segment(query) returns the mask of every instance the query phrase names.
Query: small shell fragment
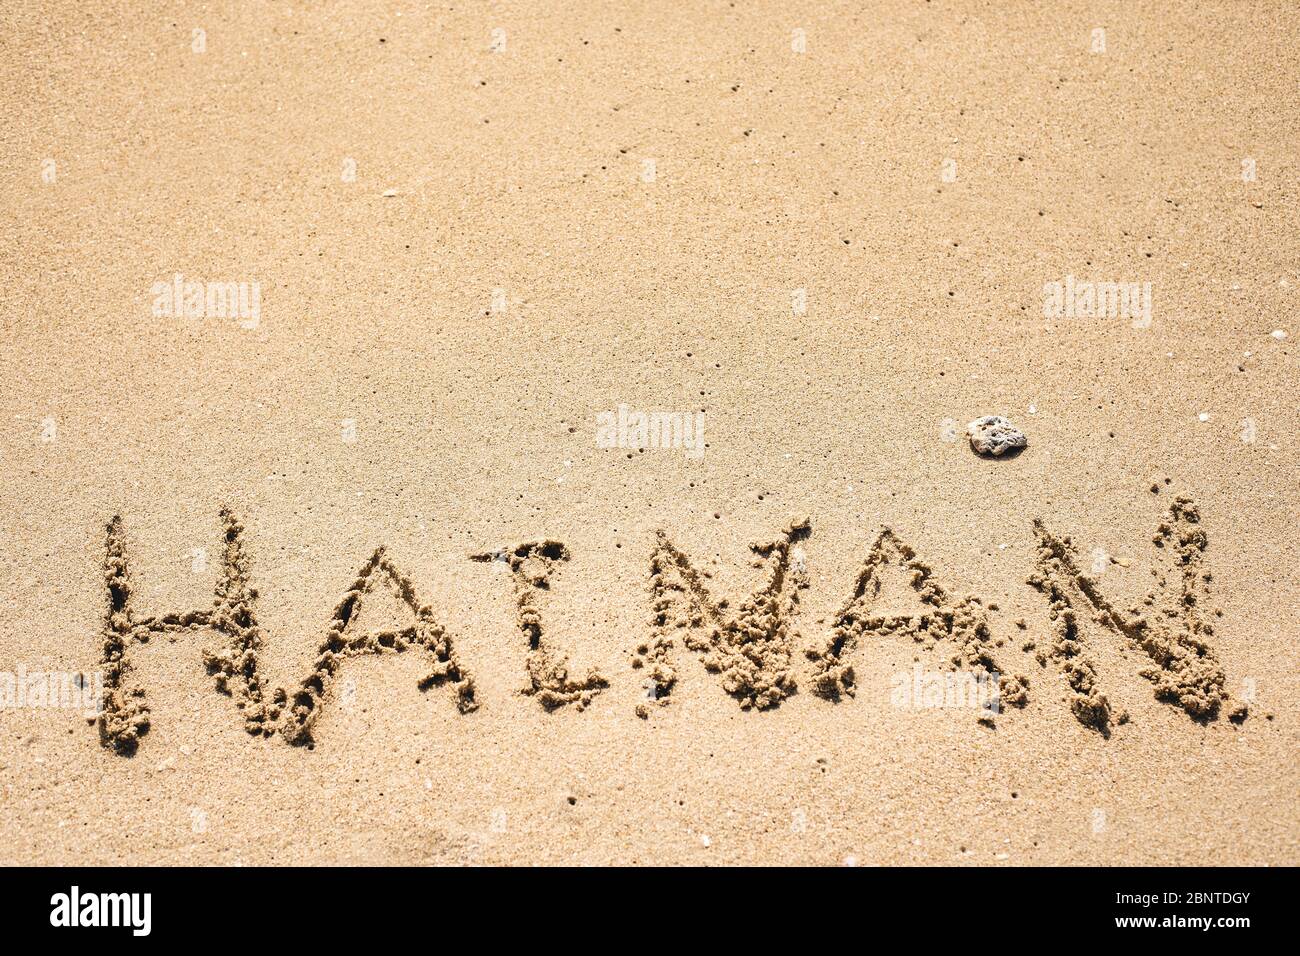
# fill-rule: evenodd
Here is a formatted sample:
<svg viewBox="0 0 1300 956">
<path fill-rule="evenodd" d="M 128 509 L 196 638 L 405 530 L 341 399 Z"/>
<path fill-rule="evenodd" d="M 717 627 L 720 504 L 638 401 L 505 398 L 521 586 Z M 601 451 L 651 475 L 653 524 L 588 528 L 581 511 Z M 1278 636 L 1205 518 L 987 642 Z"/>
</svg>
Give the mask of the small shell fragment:
<svg viewBox="0 0 1300 956">
<path fill-rule="evenodd" d="M 1005 418 L 998 416 L 985 416 L 968 423 L 968 434 L 971 446 L 980 455 L 1000 456 L 1009 450 L 1023 448 L 1028 444 L 1026 435 Z"/>
</svg>

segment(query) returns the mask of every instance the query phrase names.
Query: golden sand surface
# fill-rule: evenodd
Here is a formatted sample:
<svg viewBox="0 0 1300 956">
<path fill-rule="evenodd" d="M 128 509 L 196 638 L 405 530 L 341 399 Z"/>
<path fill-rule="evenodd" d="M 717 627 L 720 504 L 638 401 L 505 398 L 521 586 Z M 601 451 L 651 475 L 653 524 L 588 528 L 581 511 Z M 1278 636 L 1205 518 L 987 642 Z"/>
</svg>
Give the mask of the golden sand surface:
<svg viewBox="0 0 1300 956">
<path fill-rule="evenodd" d="M 0 351 L 0 862 L 171 864 L 1297 864 L 1300 471 L 1298 26 L 1290 3 L 766 2 L 69 2 L 9 3 L 0 12 L 3 347 Z M 971 451 L 966 422 L 1003 414 L 1028 435 L 1028 448 L 994 459 Z M 963 696 L 994 681 L 998 713 Z"/>
</svg>

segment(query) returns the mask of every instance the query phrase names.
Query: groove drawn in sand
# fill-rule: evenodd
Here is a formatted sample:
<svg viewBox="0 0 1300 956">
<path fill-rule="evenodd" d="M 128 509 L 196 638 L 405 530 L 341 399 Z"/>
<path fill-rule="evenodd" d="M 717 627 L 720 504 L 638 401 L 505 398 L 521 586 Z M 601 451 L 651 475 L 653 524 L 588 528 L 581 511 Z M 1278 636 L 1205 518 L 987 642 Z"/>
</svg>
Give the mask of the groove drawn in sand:
<svg viewBox="0 0 1300 956">
<path fill-rule="evenodd" d="M 639 646 L 632 667 L 646 670 L 649 696 L 660 706 L 667 706 L 678 678 L 673 652 L 679 633 L 686 648 L 702 654 L 706 670 L 721 675 L 724 689 L 738 700 L 743 709 L 771 709 L 795 692 L 797 685 L 790 661 L 796 637 L 791 625 L 801 589 L 808 583 L 796 543 L 811 534 L 808 520 L 794 521 L 774 542 L 750 544 L 755 556 L 753 566 L 764 571 L 764 584 L 731 616 L 726 615 L 727 599 L 714 602 L 704 582 L 709 573 L 697 571 L 686 556 L 659 530 L 651 558 L 652 638 Z M 639 703 L 635 712 L 644 719 L 649 716 L 649 703 Z"/>
<path fill-rule="evenodd" d="M 344 659 L 421 648 L 433 663 L 418 688 L 451 685 L 461 714 L 478 707 L 474 680 L 459 660 L 451 638 L 381 546 L 369 557 L 332 615 L 311 672 L 290 692 L 267 685 L 258 660 L 264 643 L 241 523 L 224 507 L 222 562 L 209 608 L 137 618 L 122 520 L 117 515 L 107 523 L 104 571 L 106 602 L 102 635 L 103 706 L 98 721 L 101 743 L 121 754 L 133 754 L 151 725 L 146 690 L 133 675 L 132 650 L 161 638 L 173 643 L 202 630 L 222 635 L 220 646 L 203 651 L 203 661 L 218 690 L 232 698 L 249 734 L 306 744 Z M 1142 608 L 1121 612 L 1104 597 L 1095 578 L 1082 572 L 1071 538 L 1055 536 L 1036 518 L 1037 569 L 1028 582 L 1047 597 L 1056 640 L 1036 654 L 1041 667 L 1056 660 L 1070 688 L 1072 712 L 1081 723 L 1104 734 L 1128 715 L 1112 715 L 1082 626 L 1088 617 L 1151 659 L 1140 673 L 1153 684 L 1156 699 L 1177 705 L 1198 721 L 1214 720 L 1223 709 L 1234 723 L 1247 718 L 1247 707 L 1228 698 L 1224 670 L 1209 642 L 1215 631 L 1205 559 L 1208 541 L 1192 499 L 1178 497 L 1152 539 L 1164 559 Z M 792 623 L 807 579 L 800 542 L 811 533 L 808 520 L 793 522 L 772 542 L 750 545 L 761 586 L 732 614 L 727 599 L 713 600 L 707 587 L 709 577 L 659 530 L 651 555 L 652 637 L 637 647 L 632 666 L 645 673 L 649 699 L 635 708 L 641 718 L 670 702 L 679 678 L 676 646 L 696 652 L 743 709 L 772 709 L 798 690 L 791 658 L 798 639 Z M 932 569 L 887 527 L 874 543 L 824 646 L 805 653 L 813 663 L 812 687 L 831 701 L 854 695 L 857 683 L 853 660 L 866 638 L 906 636 L 932 650 L 945 641 L 952 670 L 998 678 L 998 705 L 1025 706 L 1029 680 L 1005 674 L 994 658 L 986 608 L 977 597 L 954 598 L 934 581 Z M 548 709 L 588 706 L 609 684 L 597 670 L 578 680 L 570 677 L 568 658 L 546 637 L 539 604 L 569 552 L 561 542 L 539 539 L 497 552 L 469 556 L 475 561 L 499 561 L 511 571 L 518 626 L 526 640 L 529 685 L 521 691 Z M 922 606 L 919 613 L 897 614 L 881 612 L 882 573 L 888 568 L 901 568 Z M 363 627 L 384 595 L 403 624 Z M 988 711 L 978 719 L 992 725 Z"/>
<path fill-rule="evenodd" d="M 222 570 L 214 592 L 214 606 L 208 617 L 208 626 L 230 637 L 226 649 L 216 653 L 204 650 L 203 659 L 219 690 L 232 696 L 243 715 L 248 733 L 258 735 L 271 735 L 285 703 L 284 690 L 274 689 L 268 702 L 265 698 L 264 683 L 260 674 L 258 654 L 262 644 L 262 633 L 256 621 L 254 610 L 257 593 L 250 583 L 249 562 L 243 548 L 243 527 L 228 509 L 222 508 L 220 514 L 223 526 L 223 547 Z"/>
<path fill-rule="evenodd" d="M 256 593 L 247 585 L 247 568 L 240 541 L 241 526 L 224 508 L 221 513 L 224 529 L 223 569 L 215 590 L 213 608 L 136 619 L 132 606 L 132 589 L 121 517 L 115 515 L 107 525 L 105 579 L 108 602 L 103 633 L 104 702 L 99 724 L 102 743 L 125 755 L 133 754 L 151 724 L 146 690 L 131 680 L 130 648 L 166 634 L 174 642 L 179 634 L 210 628 L 229 637 L 227 648 L 218 654 L 204 653 L 205 664 L 216 677 L 218 688 L 233 697 L 244 718 L 246 728 L 251 734 L 270 735 L 284 697 L 282 692 L 274 693 L 270 702 L 265 699 L 257 659 L 261 636 L 252 611 Z"/>
<path fill-rule="evenodd" d="M 941 641 L 956 647 L 949 660 L 954 671 L 965 670 L 977 674 L 998 675 L 998 705 L 1023 707 L 1028 699 L 1028 679 L 1022 675 L 1012 676 L 1005 674 L 992 655 L 992 640 L 985 609 L 977 597 L 954 598 L 933 579 L 933 569 L 889 528 L 883 529 L 872 546 L 857 577 L 851 597 L 837 614 L 831 637 L 822 649 L 807 652 L 809 659 L 815 662 L 814 691 L 824 698 L 835 701 L 855 695 L 857 679 L 851 658 L 866 639 L 905 636 L 931 650 Z M 909 572 L 908 582 L 926 609 L 920 614 L 883 615 L 871 613 L 881 592 L 881 573 L 892 564 Z M 985 713 L 977 719 L 991 726 L 993 715 Z"/>
<path fill-rule="evenodd" d="M 329 694 L 330 687 L 343 661 L 350 658 L 368 655 L 402 653 L 414 647 L 423 648 L 433 659 L 432 669 L 417 683 L 420 691 L 448 683 L 456 692 L 458 710 L 463 714 L 477 709 L 474 679 L 460 663 L 448 632 L 434 619 L 431 607 L 419 603 L 410 579 L 401 573 L 387 557 L 385 548 L 380 546 L 362 568 L 352 586 L 334 610 L 312 674 L 298 686 L 281 728 L 286 739 L 295 744 L 305 744 L 311 741 L 310 729 Z M 404 628 L 367 631 L 353 627 L 365 602 L 380 587 L 386 587 L 412 614 L 413 622 Z"/>
<path fill-rule="evenodd" d="M 151 723 L 145 689 L 131 680 L 130 648 L 164 634 L 174 641 L 182 634 L 211 629 L 228 638 L 222 650 L 202 652 L 204 663 L 219 691 L 232 697 L 244 718 L 245 729 L 252 735 L 271 736 L 278 727 L 290 742 L 305 743 L 342 659 L 369 654 L 398 653 L 415 646 L 424 647 L 435 662 L 430 674 L 419 683 L 421 689 L 447 682 L 455 688 L 461 713 L 475 709 L 474 681 L 459 663 L 449 636 L 433 618 L 431 610 L 417 601 L 411 582 L 388 561 L 382 547 L 376 551 L 335 611 L 314 670 L 300 685 L 290 708 L 284 689 L 267 692 L 258 659 L 263 637 L 255 615 L 256 590 L 250 584 L 249 563 L 243 547 L 241 524 L 228 509 L 221 509 L 224 536 L 222 565 L 211 608 L 136 619 L 131 606 L 132 592 L 121 516 L 115 516 L 108 522 L 104 571 L 108 601 L 103 632 L 104 702 L 99 724 L 102 743 L 126 756 L 134 753 Z M 353 635 L 347 629 L 365 598 L 382 582 L 412 613 L 415 621 L 405 628 Z"/>
<path fill-rule="evenodd" d="M 523 695 L 534 696 L 548 710 L 571 704 L 583 711 L 595 696 L 608 686 L 608 682 L 593 668 L 583 680 L 571 680 L 567 655 L 554 648 L 543 632 L 538 596 L 540 592 L 549 591 L 551 578 L 562 562 L 569 560 L 570 555 L 563 543 L 546 540 L 522 543 L 510 549 L 471 555 L 472 560 L 484 562 L 500 561 L 506 564 L 512 573 L 518 625 L 530 648 L 525 662 L 531 684 L 522 690 Z"/>
<path fill-rule="evenodd" d="M 1173 565 L 1173 572 L 1153 568 L 1154 586 L 1143 601 L 1149 612 L 1134 608 L 1125 615 L 1102 595 L 1096 578 L 1081 572 L 1071 538 L 1054 536 L 1039 518 L 1032 523 L 1037 539 L 1037 570 L 1027 581 L 1048 598 L 1056 642 L 1048 652 L 1038 651 L 1038 663 L 1045 666 L 1050 657 L 1058 662 L 1072 691 L 1071 708 L 1079 722 L 1108 735 L 1112 717 L 1109 701 L 1099 688 L 1097 674 L 1081 626 L 1083 614 L 1142 650 L 1153 662 L 1139 672 L 1154 685 L 1155 698 L 1181 707 L 1196 720 L 1214 719 L 1229 700 L 1224 669 L 1206 640 L 1215 632 L 1206 612 L 1211 574 L 1203 568 L 1208 541 L 1195 503 L 1182 495 L 1172 502 L 1168 515 L 1160 524 L 1152 540 Z M 1227 714 L 1235 723 L 1246 719 L 1248 708 L 1239 702 Z M 1115 714 L 1116 723 L 1127 722 L 1127 714 Z"/>
</svg>

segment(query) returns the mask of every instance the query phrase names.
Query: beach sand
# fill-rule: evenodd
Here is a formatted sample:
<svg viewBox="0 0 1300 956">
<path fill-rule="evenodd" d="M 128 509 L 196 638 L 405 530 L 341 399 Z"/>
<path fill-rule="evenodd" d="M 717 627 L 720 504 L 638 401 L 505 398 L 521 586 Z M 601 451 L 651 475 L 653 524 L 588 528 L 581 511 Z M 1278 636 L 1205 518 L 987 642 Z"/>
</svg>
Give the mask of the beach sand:
<svg viewBox="0 0 1300 956">
<path fill-rule="evenodd" d="M 0 671 L 12 674 L 0 720 L 0 862 L 48 864 L 1297 864 L 1300 473 L 1297 27 L 1288 4 L 1008 3 L 401 3 L 140 5 L 96 0 L 10 6 L 0 13 L 5 241 L 0 379 Z M 28 692 L 74 672 L 107 681 L 108 714 L 44 706 Z M 994 459 L 972 453 L 965 423 L 1004 414 L 1029 436 L 1022 453 Z M 1006 675 L 996 716 L 942 694 L 954 670 Z M 656 411 L 700 447 L 634 447 L 636 413 Z M 1134 283 L 1140 294 L 1113 308 L 1086 305 L 1084 283 Z M 245 312 L 219 315 L 224 283 L 244 284 Z M 1070 309 L 1050 315 L 1052 282 L 1070 288 Z"/>
</svg>

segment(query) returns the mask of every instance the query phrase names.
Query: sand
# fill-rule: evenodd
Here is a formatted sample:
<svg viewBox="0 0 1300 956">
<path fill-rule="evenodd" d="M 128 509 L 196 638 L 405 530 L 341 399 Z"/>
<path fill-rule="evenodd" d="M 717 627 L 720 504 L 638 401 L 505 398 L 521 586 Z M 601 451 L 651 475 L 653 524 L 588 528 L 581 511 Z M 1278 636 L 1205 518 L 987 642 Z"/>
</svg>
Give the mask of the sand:
<svg viewBox="0 0 1300 956">
<path fill-rule="evenodd" d="M 1005 3 L 211 4 L 159 7 L 98 0 L 10 6 L 0 13 L 5 243 L 0 455 L 3 466 L 0 659 L 0 862 L 248 864 L 1296 864 L 1300 574 L 1297 25 L 1288 4 Z M 971 451 L 966 422 L 1003 414 L 1028 435 L 1028 448 L 992 460 Z M 15 690 L 19 673 L 36 689 L 82 674 L 103 714 Z M 669 447 L 640 447 L 639 414 L 658 410 Z M 995 708 L 954 698 L 965 679 L 997 692 Z"/>
</svg>

